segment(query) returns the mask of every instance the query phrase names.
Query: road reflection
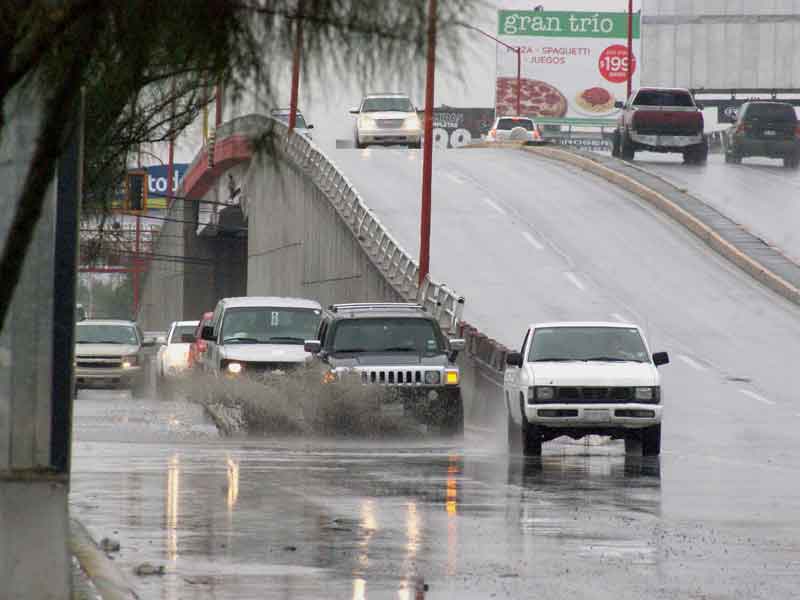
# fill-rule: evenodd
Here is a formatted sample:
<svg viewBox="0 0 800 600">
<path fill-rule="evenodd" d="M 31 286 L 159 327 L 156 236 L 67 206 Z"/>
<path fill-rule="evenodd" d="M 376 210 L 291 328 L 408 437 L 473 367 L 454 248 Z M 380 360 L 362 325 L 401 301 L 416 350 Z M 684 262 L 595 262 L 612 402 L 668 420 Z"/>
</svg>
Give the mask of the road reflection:
<svg viewBox="0 0 800 600">
<path fill-rule="evenodd" d="M 169 458 L 167 478 L 166 509 L 166 546 L 167 558 L 173 563 L 177 561 L 178 555 L 178 537 L 179 515 L 180 487 L 180 459 L 178 454 L 175 454 Z"/>
</svg>

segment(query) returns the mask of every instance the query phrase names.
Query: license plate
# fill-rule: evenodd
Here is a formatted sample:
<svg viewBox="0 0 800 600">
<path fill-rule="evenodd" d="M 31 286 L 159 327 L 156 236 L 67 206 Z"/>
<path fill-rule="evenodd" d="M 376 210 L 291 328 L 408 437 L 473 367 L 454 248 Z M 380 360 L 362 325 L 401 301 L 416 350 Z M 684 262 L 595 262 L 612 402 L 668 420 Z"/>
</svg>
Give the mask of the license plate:
<svg viewBox="0 0 800 600">
<path fill-rule="evenodd" d="M 381 407 L 381 415 L 389 417 L 400 417 L 404 416 L 404 407 L 403 403 L 397 402 L 399 403 L 393 403 L 383 404 Z"/>
<path fill-rule="evenodd" d="M 764 130 L 763 133 L 766 136 L 776 136 L 777 134 L 778 133 L 774 130 Z"/>
<path fill-rule="evenodd" d="M 584 419 L 589 422 L 604 422 L 609 421 L 610 417 L 610 411 L 607 409 L 585 409 L 584 412 Z"/>
</svg>

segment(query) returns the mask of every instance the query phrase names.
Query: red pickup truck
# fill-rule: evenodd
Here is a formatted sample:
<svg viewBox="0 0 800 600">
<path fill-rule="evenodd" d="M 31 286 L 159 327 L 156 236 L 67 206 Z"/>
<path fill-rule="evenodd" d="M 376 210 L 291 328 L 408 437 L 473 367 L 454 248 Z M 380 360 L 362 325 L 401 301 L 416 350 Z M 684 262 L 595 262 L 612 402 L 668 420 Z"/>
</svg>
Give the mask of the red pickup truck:
<svg viewBox="0 0 800 600">
<path fill-rule="evenodd" d="M 633 93 L 626 103 L 619 102 L 615 105 L 623 110 L 614 133 L 612 154 L 625 160 L 633 160 L 637 151 L 647 151 L 665 153 L 682 153 L 686 164 L 703 164 L 707 161 L 708 151 L 708 144 L 704 134 L 704 123 L 702 107 L 697 104 L 689 90 L 678 88 L 641 88 Z"/>
</svg>

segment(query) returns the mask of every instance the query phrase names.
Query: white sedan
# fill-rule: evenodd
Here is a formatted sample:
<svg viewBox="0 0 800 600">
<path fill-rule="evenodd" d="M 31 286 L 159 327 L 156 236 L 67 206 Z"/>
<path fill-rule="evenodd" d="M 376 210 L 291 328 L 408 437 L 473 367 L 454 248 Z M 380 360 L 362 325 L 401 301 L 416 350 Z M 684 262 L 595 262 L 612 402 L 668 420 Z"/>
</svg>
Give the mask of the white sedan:
<svg viewBox="0 0 800 600">
<path fill-rule="evenodd" d="M 636 325 L 617 323 L 580 323 L 562 322 L 531 325 L 526 334 L 520 352 L 508 353 L 504 380 L 504 395 L 508 413 L 508 436 L 510 448 L 515 449 L 521 444 L 524 455 L 541 455 L 542 442 L 565 436 L 579 439 L 590 434 L 604 435 L 625 440 L 626 452 L 640 449 L 643 455 L 659 455 L 661 442 L 662 396 L 658 366 L 670 362 L 666 352 L 651 354 L 642 332 Z"/>
<path fill-rule="evenodd" d="M 161 379 L 173 378 L 182 374 L 188 367 L 188 361 L 190 345 L 195 339 L 195 331 L 198 325 L 198 321 L 179 321 L 172 323 L 166 340 L 166 344 L 160 347 L 157 353 L 156 360 L 157 376 Z"/>
</svg>

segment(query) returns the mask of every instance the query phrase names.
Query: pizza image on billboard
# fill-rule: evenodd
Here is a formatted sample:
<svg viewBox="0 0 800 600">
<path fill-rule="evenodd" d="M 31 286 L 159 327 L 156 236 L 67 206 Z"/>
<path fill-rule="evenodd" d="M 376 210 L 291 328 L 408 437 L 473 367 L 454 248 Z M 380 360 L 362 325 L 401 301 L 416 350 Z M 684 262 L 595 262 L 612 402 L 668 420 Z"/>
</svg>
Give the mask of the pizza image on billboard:
<svg viewBox="0 0 800 600">
<path fill-rule="evenodd" d="M 575 102 L 581 111 L 588 113 L 593 114 L 603 114 L 615 111 L 614 103 L 615 99 L 613 93 L 601 86 L 596 86 L 584 90 L 578 93 L 575 98 Z"/>
<path fill-rule="evenodd" d="M 521 78 L 520 83 L 520 116 L 561 118 L 566 115 L 568 108 L 567 100 L 560 90 L 550 84 L 538 80 Z M 516 116 L 517 90 L 517 77 L 498 77 L 496 81 L 496 91 L 495 108 L 497 116 Z"/>
</svg>

